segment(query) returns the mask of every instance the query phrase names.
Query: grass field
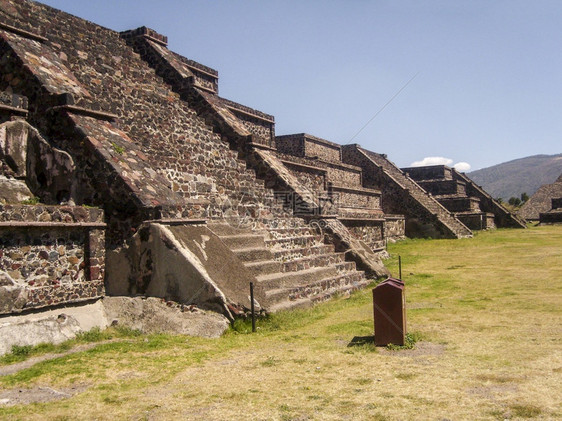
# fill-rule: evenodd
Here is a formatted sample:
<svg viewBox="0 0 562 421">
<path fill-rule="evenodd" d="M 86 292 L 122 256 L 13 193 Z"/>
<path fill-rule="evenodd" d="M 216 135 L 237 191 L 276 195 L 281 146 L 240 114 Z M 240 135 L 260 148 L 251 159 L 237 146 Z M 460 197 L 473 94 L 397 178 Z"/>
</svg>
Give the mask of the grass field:
<svg viewBox="0 0 562 421">
<path fill-rule="evenodd" d="M 61 351 L 86 342 L 95 343 L 92 348 L 41 362 L 15 374 L 0 377 L 0 390 L 63 390 L 72 397 L 48 402 L 0 407 L 0 419 L 50 420 L 85 419 L 114 420 L 206 419 L 299 420 L 361 419 L 378 420 L 445 420 L 562 419 L 562 226 L 483 232 L 468 240 L 409 240 L 388 246 L 392 257 L 386 264 L 397 275 L 397 256 L 401 254 L 408 307 L 408 331 L 418 340 L 413 349 L 391 350 L 367 343 L 350 347 L 353 338 L 373 335 L 371 289 L 319 305 L 311 310 L 279 314 L 258 323 L 259 331 L 252 335 L 247 324 L 241 324 L 221 338 L 213 340 L 169 335 L 142 335 L 127 331 L 92 332 L 63 347 Z M 17 350 L 16 354 L 2 359 L 4 365 L 41 351 Z"/>
</svg>

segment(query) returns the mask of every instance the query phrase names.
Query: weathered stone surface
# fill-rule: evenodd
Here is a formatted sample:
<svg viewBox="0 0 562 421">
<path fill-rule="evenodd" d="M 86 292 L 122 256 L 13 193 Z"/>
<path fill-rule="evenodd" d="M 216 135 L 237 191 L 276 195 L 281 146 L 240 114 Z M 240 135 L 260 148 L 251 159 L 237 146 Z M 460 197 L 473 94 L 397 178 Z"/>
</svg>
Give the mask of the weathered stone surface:
<svg viewBox="0 0 562 421">
<path fill-rule="evenodd" d="M 13 318 L 9 320 L 5 319 L 0 319 L 0 337 L 3 339 L 0 342 L 0 355 L 4 354 L 11 351 L 13 345 L 23 346 L 26 345 L 36 345 L 47 342 L 56 344 L 75 337 L 80 330 L 79 322 L 73 316 L 66 316 L 62 311 L 58 315 L 36 316 L 32 319 L 20 318 L 16 320 Z"/>
<path fill-rule="evenodd" d="M 69 200 L 73 189 L 71 175 L 74 170 L 74 163 L 69 154 L 51 146 L 39 133 L 39 132 L 25 121 L 18 120 L 5 122 L 0 125 L 0 167 L 5 175 L 24 180 L 30 191 L 41 198 L 43 202 L 52 204 Z M 18 203 L 16 194 L 8 198 L 10 203 Z"/>
<path fill-rule="evenodd" d="M 363 180 L 366 186 L 380 187 L 383 197 L 382 206 L 385 214 L 402 214 L 406 216 L 405 227 L 405 235 L 412 237 L 459 238 L 472 236 L 472 232 L 433 197 L 383 155 L 366 150 L 355 144 L 342 146 L 342 157 L 344 162 L 359 166 L 363 169 Z"/>
<path fill-rule="evenodd" d="M 207 312 L 193 307 L 180 305 L 156 298 L 126 297 L 104 297 L 103 302 L 107 319 L 111 324 L 116 323 L 121 326 L 137 329 L 145 333 L 158 333 L 162 332 L 214 338 L 221 336 L 229 326 L 228 318 L 214 312 Z"/>
<path fill-rule="evenodd" d="M 27 292 L 24 286 L 17 282 L 7 273 L 3 271 L 0 271 L 0 314 L 2 314 L 20 311 L 26 305 L 28 297 Z"/>
<path fill-rule="evenodd" d="M 13 345 L 23 346 L 28 345 L 34 346 L 43 343 L 59 343 L 75 337 L 78 333 L 97 328 L 103 329 L 113 324 L 140 330 L 146 333 L 166 332 L 168 333 L 207 337 L 218 337 L 228 328 L 229 322 L 225 317 L 214 312 L 207 312 L 192 306 L 187 306 L 157 298 L 129 297 L 106 297 L 93 303 L 65 307 L 38 313 L 4 317 L 0 319 L 0 355 L 10 352 Z"/>
<path fill-rule="evenodd" d="M 67 202 L 104 208 L 107 228 L 105 239 L 95 235 L 85 236 L 71 229 L 68 242 L 62 234 L 49 233 L 40 239 L 18 239 L 11 252 L 29 246 L 22 259 L 3 257 L 6 273 L 27 285 L 30 306 L 50 305 L 103 294 L 105 247 L 110 258 L 105 286 L 113 293 L 148 293 L 187 302 L 202 288 L 200 303 L 212 303 L 219 312 L 230 300 L 245 308 L 249 300 L 238 285 L 246 277 L 243 263 L 235 260 L 221 268 L 220 258 L 204 259 L 200 249 L 179 244 L 183 233 L 173 233 L 165 226 L 178 219 L 208 219 L 271 234 L 279 227 L 307 228 L 307 223 L 299 217 L 305 212 L 329 211 L 329 205 L 275 157 L 274 117 L 218 96 L 218 72 L 167 50 L 167 38 L 146 27 L 120 34 L 32 1 L 4 0 L 15 13 L 0 9 L 0 21 L 6 23 L 0 31 L 0 90 L 28 99 L 27 107 L 14 109 L 12 118 L 26 116 L 31 131 L 39 140 L 33 154 L 26 154 L 26 170 L 31 161 L 39 163 L 26 175 L 34 193 L 49 203 Z M 308 177 L 311 183 L 318 183 L 327 175 L 341 184 L 358 184 L 354 190 L 341 192 L 347 217 L 358 213 L 352 205 L 355 201 L 368 211 L 360 215 L 380 224 L 355 232 L 371 242 L 382 236 L 384 219 L 371 217 L 381 209 L 377 192 L 361 188 L 361 169 L 331 158 L 338 145 L 313 141 L 307 154 L 326 157 L 322 175 L 315 173 Z M 297 277 L 300 270 L 341 271 L 339 280 L 319 278 L 316 286 L 300 285 L 297 295 L 306 290 L 322 298 L 325 286 L 332 294 L 338 286 L 362 285 L 367 281 L 352 263 L 336 261 L 339 257 L 335 254 L 305 259 L 290 255 L 281 270 Z M 57 213 L 38 209 L 10 215 L 23 221 L 45 224 L 57 222 Z M 159 236 L 158 244 L 148 247 L 136 242 L 145 231 Z M 67 167 L 48 166 L 58 156 L 67 157 Z M 144 227 L 162 219 L 158 234 Z M 337 236 L 351 235 L 341 224 Z M 236 279 L 226 276 L 226 269 L 239 275 Z M 194 276 L 185 283 L 186 272 Z M 22 165 L 13 165 L 14 175 Z M 2 168 L 4 173 L 11 167 L 6 163 Z M 166 267 L 166 259 L 175 262 Z"/>
<path fill-rule="evenodd" d="M 27 200 L 31 199 L 33 195 L 26 184 L 22 181 L 17 179 L 10 178 L 10 179 L 0 175 L 0 204 L 13 203 L 20 203 Z"/>
<path fill-rule="evenodd" d="M 557 224 L 562 223 L 562 197 L 552 197 L 551 200 L 551 208 L 548 212 L 540 213 L 540 217 L 539 219 L 541 224 Z"/>
</svg>

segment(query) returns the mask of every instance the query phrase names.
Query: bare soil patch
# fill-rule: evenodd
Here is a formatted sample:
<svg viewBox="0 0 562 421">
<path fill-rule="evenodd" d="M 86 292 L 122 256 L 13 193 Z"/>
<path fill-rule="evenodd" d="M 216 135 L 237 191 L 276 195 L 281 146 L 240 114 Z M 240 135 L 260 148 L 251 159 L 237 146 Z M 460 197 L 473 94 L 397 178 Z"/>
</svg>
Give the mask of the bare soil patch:
<svg viewBox="0 0 562 421">
<path fill-rule="evenodd" d="M 86 390 L 90 386 L 85 384 L 80 384 L 65 388 L 59 388 L 55 389 L 47 386 L 37 386 L 30 388 L 22 388 L 0 389 L 0 406 L 4 406 L 25 405 L 35 403 L 41 403 L 70 398 L 71 397 Z"/>
</svg>

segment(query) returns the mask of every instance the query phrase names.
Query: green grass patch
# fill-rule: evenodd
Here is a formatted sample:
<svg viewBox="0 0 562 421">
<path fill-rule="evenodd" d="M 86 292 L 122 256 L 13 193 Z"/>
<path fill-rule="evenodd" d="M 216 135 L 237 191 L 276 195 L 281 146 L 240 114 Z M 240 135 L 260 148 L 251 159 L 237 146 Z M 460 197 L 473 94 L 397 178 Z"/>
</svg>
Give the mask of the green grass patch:
<svg viewBox="0 0 562 421">
<path fill-rule="evenodd" d="M 408 336 L 406 346 L 379 352 L 372 342 L 373 316 L 371 287 L 308 309 L 271 315 L 257 320 L 258 331 L 252 334 L 250 320 L 238 320 L 221 339 L 192 338 L 180 335 L 144 335 L 134 331 L 94 330 L 60 346 L 20 347 L 0 360 L 1 365 L 49 352 L 56 353 L 84 344 L 94 347 L 39 363 L 16 374 L 0 378 L 0 386 L 22 388 L 39 385 L 61 390 L 74 384 L 89 384 L 87 391 L 61 401 L 0 408 L 0 419 L 176 419 L 191 413 L 203 419 L 229 419 L 243 413 L 255 419 L 435 419 L 556 418 L 551 397 L 562 395 L 561 385 L 557 378 L 562 368 L 559 355 L 562 308 L 561 227 L 533 227 L 526 230 L 501 230 L 479 233 L 473 238 L 458 240 L 409 240 L 388 245 L 392 258 L 385 262 L 392 272 L 397 274 L 397 255 L 401 256 L 406 287 Z"/>
<path fill-rule="evenodd" d="M 24 361 L 29 358 L 51 353 L 56 354 L 60 354 L 70 350 L 75 346 L 82 344 L 98 342 L 119 338 L 130 338 L 139 336 L 141 332 L 123 327 L 113 327 L 108 329 L 102 330 L 97 327 L 89 331 L 79 333 L 74 339 L 58 344 L 43 343 L 35 346 L 26 345 L 22 346 L 14 345 L 11 350 L 11 352 L 0 357 L 0 365 L 6 365 Z"/>
</svg>

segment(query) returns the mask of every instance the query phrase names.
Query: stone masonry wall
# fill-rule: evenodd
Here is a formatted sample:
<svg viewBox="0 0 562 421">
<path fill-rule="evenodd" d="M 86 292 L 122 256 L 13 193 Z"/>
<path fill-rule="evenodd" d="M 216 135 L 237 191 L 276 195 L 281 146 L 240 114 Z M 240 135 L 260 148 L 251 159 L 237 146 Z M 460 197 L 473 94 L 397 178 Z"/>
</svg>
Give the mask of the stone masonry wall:
<svg viewBox="0 0 562 421">
<path fill-rule="evenodd" d="M 274 130 L 275 121 L 274 117 L 257 110 L 245 106 L 223 98 L 220 98 L 221 102 L 240 120 L 241 120 L 246 128 L 254 135 L 253 140 L 255 142 L 270 147 L 275 147 L 275 128 Z"/>
<path fill-rule="evenodd" d="M 363 182 L 365 187 L 382 190 L 382 195 L 381 206 L 385 215 L 395 215 L 397 214 L 406 215 L 406 220 L 403 230 L 408 237 L 433 237 L 437 238 L 450 236 L 441 225 L 436 224 L 438 218 L 434 215 L 430 209 L 426 208 L 412 197 L 408 190 L 397 183 L 389 182 L 382 168 L 374 163 L 358 151 L 357 145 L 345 145 L 342 150 L 342 154 L 344 158 L 344 162 L 363 168 Z M 401 226 L 396 226 L 397 232 L 400 232 Z M 380 155 L 385 159 L 386 155 Z"/>
<path fill-rule="evenodd" d="M 305 140 L 305 152 L 306 156 L 313 157 L 317 157 L 318 159 L 330 162 L 341 162 L 341 155 L 339 146 L 332 145 L 325 142 L 322 142 L 308 136 Z"/>
<path fill-rule="evenodd" d="M 338 196 L 338 204 L 343 207 L 356 208 L 368 209 L 373 210 L 380 210 L 380 196 L 363 192 L 360 190 L 355 191 L 342 188 L 334 189 Z"/>
<path fill-rule="evenodd" d="M 276 143 L 277 151 L 282 154 L 291 155 L 297 157 L 305 157 L 304 138 L 304 134 L 294 135 L 284 135 L 275 137 Z"/>
<path fill-rule="evenodd" d="M 362 221 L 344 221 L 344 224 L 354 237 L 362 241 L 370 247 L 375 252 L 383 250 L 385 246 L 385 243 L 383 239 L 383 223 L 379 221 L 368 222 Z"/>
<path fill-rule="evenodd" d="M 384 235 L 385 239 L 394 240 L 399 240 L 405 238 L 405 219 L 403 215 L 398 216 L 386 215 L 385 218 L 385 226 Z"/>
<path fill-rule="evenodd" d="M 301 158 L 283 154 L 278 154 L 279 157 L 293 175 L 298 178 L 300 182 L 306 186 L 311 191 L 315 193 L 323 192 L 321 193 L 327 192 L 326 177 L 327 169 L 322 166 L 311 165 L 312 163 L 304 158 Z"/>
<path fill-rule="evenodd" d="M 341 146 L 332 142 L 304 133 L 296 134 L 277 136 L 276 139 L 277 149 L 282 153 L 296 156 L 314 158 L 327 162 L 341 163 Z"/>
<path fill-rule="evenodd" d="M 0 314 L 12 313 L 28 309 L 86 300 L 102 296 L 104 292 L 104 276 L 105 250 L 103 212 L 98 209 L 78 207 L 30 205 L 0 205 Z"/>
<path fill-rule="evenodd" d="M 441 180 L 439 181 L 421 181 L 417 182 L 423 189 L 430 193 L 434 195 L 442 195 L 453 194 L 466 195 L 466 188 L 465 184 L 456 180 Z"/>
<path fill-rule="evenodd" d="M 117 118 L 115 125 L 150 158 L 148 165 L 157 173 L 167 178 L 169 187 L 186 198 L 186 206 L 194 201 L 201 217 L 220 217 L 226 207 L 230 213 L 239 213 L 250 202 L 266 203 L 268 193 L 263 185 L 238 157 L 212 128 L 175 92 L 128 46 L 118 33 L 42 5 L 25 1 L 9 1 L 12 9 L 10 14 L 6 9 L 0 10 L 0 20 L 29 31 L 35 31 L 48 39 L 42 48 L 52 50 L 53 61 L 59 66 L 64 65 L 75 78 L 65 83 L 80 96 L 79 104 L 114 114 Z M 50 122 L 44 119 L 44 114 L 34 114 L 30 103 L 30 121 L 57 142 L 56 134 L 48 131 Z M 260 211 L 261 216 L 267 213 L 268 206 L 264 206 Z M 14 85 L 13 90 L 19 89 L 19 85 Z"/>
<path fill-rule="evenodd" d="M 453 178 L 451 169 L 443 165 L 434 165 L 436 166 L 413 167 L 406 168 L 402 168 L 402 170 L 410 175 L 413 179 L 418 181 L 421 180 L 444 179 L 450 180 Z"/>
<path fill-rule="evenodd" d="M 361 173 L 360 169 L 351 166 L 347 166 L 344 164 L 339 165 L 337 164 L 328 164 L 328 177 L 331 182 L 340 186 L 359 187 L 362 185 L 361 178 Z"/>
</svg>

